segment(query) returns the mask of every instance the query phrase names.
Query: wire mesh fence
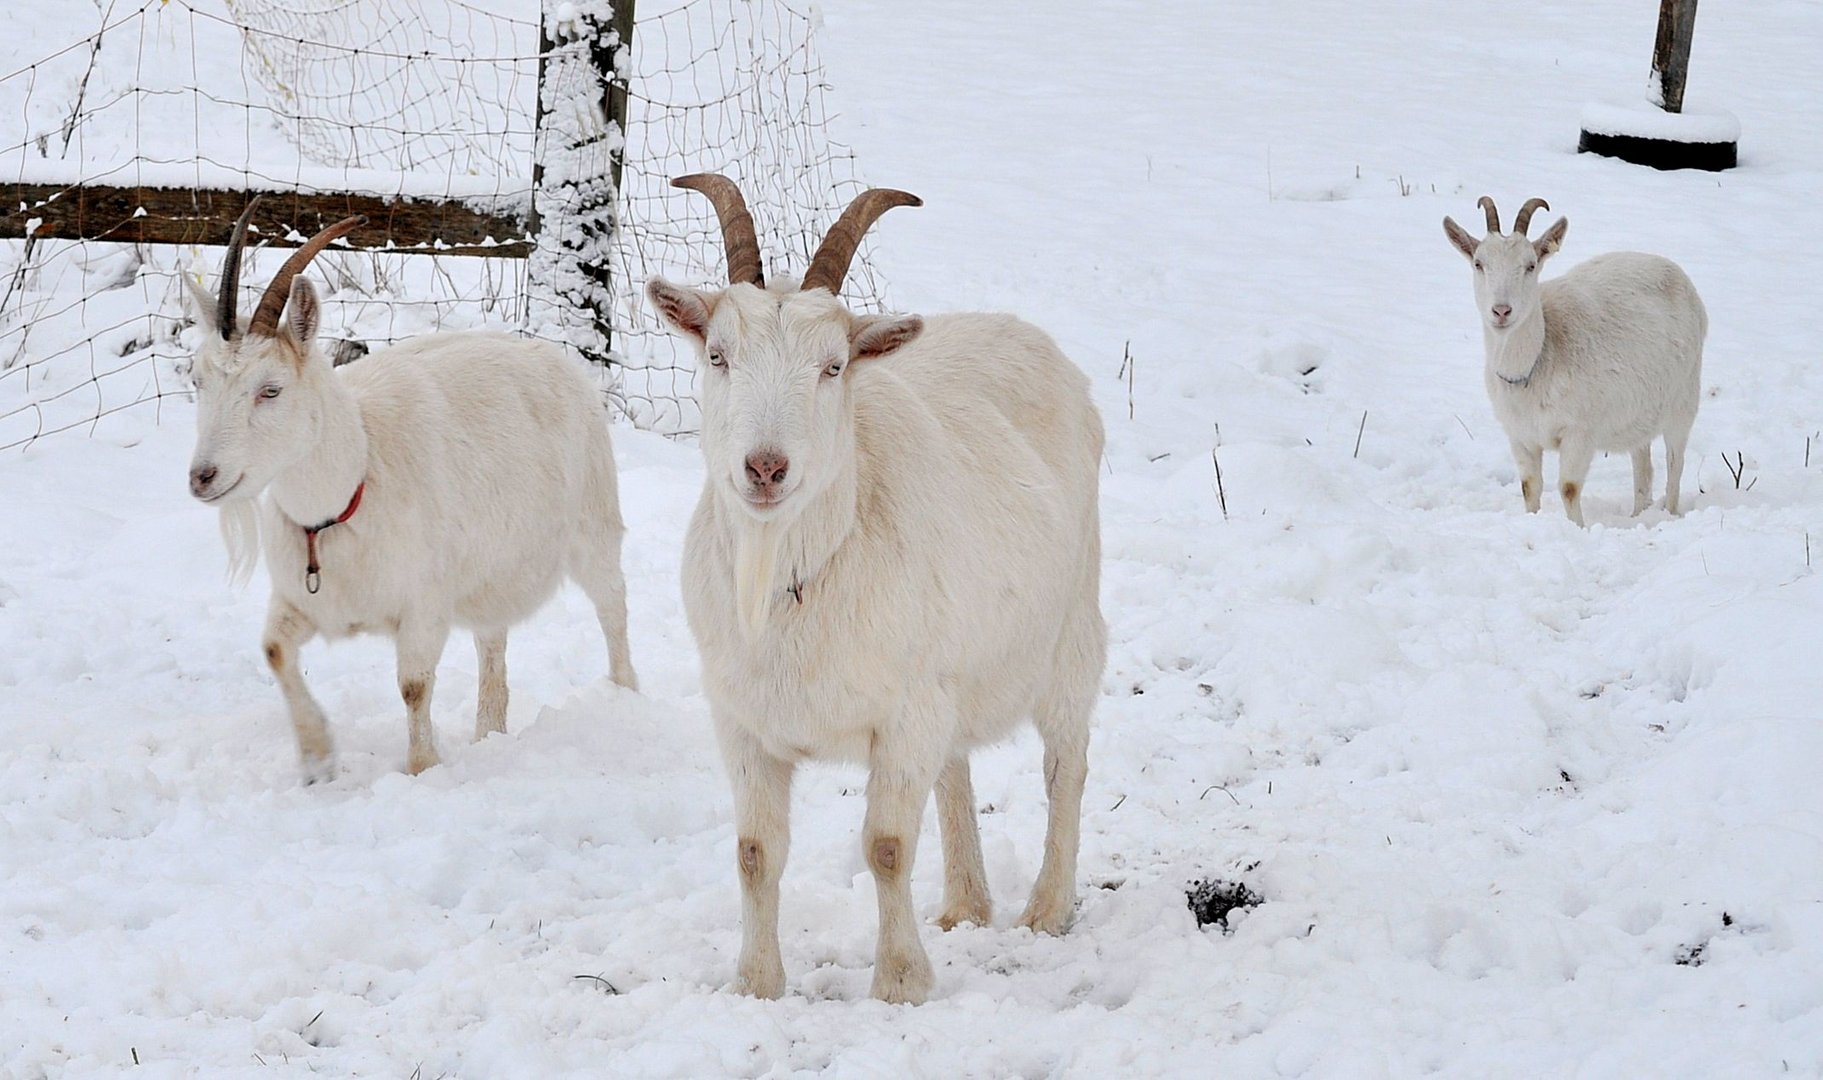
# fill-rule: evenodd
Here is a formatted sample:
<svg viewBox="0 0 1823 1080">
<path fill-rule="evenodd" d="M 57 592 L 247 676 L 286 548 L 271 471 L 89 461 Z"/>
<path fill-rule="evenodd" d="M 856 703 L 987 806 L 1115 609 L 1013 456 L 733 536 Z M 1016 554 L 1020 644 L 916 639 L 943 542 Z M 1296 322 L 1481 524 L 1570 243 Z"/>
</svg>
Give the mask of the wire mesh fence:
<svg viewBox="0 0 1823 1080">
<path fill-rule="evenodd" d="M 9 184 L 141 184 L 215 191 L 333 189 L 422 198 L 530 200 L 537 143 L 541 29 L 580 5 L 416 0 L 97 0 L 24 15 L 11 60 L 0 63 L 0 115 L 18 118 L 17 137 L 0 146 L 0 194 Z M 670 176 L 709 169 L 734 175 L 748 193 L 770 262 L 800 270 L 836 213 L 863 187 L 854 153 L 831 137 L 833 110 L 810 15 L 784 0 L 640 0 L 632 49 L 620 228 L 608 247 L 611 350 L 603 385 L 632 422 L 669 433 L 691 433 L 697 420 L 692 359 L 643 306 L 639 288 L 655 272 L 689 283 L 722 280 L 721 236 L 705 199 L 668 187 Z M 0 241 L 0 449 L 18 449 L 59 431 L 117 432 L 158 419 L 168 399 L 187 396 L 188 322 L 179 272 L 214 277 L 220 251 L 198 247 L 36 239 Z M 524 260 L 373 252 L 326 253 L 313 271 L 329 289 L 324 335 L 375 347 L 426 331 L 491 326 L 560 339 Z M 851 275 L 847 300 L 859 310 L 879 310 L 884 287 L 864 249 Z M 249 249 L 245 287 L 258 289 L 284 253 Z M 598 106 L 584 95 L 568 103 L 578 111 Z M 72 11 L 93 22 L 75 31 Z"/>
</svg>

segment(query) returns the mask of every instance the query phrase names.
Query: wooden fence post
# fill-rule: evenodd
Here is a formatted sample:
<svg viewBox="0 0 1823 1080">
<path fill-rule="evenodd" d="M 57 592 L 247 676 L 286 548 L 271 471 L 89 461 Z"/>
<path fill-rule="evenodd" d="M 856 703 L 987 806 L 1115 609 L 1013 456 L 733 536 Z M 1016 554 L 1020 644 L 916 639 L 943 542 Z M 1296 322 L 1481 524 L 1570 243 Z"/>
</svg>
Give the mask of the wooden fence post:
<svg viewBox="0 0 1823 1080">
<path fill-rule="evenodd" d="M 551 315 L 562 329 L 562 336 L 593 363 L 611 364 L 611 246 L 620 224 L 620 185 L 623 174 L 634 0 L 616 0 L 561 4 L 567 19 L 559 23 L 553 0 L 546 0 L 542 25 L 533 176 L 533 214 L 537 235 L 529 273 L 556 306 Z"/>
<path fill-rule="evenodd" d="M 1681 113 L 1698 0 L 1661 0 L 1652 65 L 1653 90 L 1656 104 L 1669 113 Z"/>
</svg>

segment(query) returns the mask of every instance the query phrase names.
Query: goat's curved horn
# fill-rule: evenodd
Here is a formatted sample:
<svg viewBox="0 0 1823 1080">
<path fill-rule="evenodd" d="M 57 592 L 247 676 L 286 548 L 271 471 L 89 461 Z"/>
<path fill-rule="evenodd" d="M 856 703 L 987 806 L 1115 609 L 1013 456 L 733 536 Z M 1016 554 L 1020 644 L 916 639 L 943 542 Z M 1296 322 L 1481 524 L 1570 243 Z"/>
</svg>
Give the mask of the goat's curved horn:
<svg viewBox="0 0 1823 1080">
<path fill-rule="evenodd" d="M 1495 235 L 1501 232 L 1496 206 L 1490 196 L 1483 195 L 1478 201 L 1478 205 L 1485 211 L 1486 228 L 1488 235 Z"/>
<path fill-rule="evenodd" d="M 670 183 L 675 187 L 696 190 L 709 197 L 717 213 L 725 244 L 729 284 L 748 283 L 764 289 L 762 262 L 754 223 L 743 196 L 734 181 L 720 174 L 698 173 L 675 178 Z"/>
<path fill-rule="evenodd" d="M 852 259 L 866 231 L 885 211 L 898 206 L 922 206 L 922 199 L 907 192 L 891 189 L 872 188 L 863 192 L 855 198 L 830 230 L 814 256 L 800 287 L 805 290 L 822 287 L 836 295 L 840 292 Z"/>
<path fill-rule="evenodd" d="M 342 220 L 322 230 L 312 237 L 289 257 L 266 288 L 251 319 L 248 334 L 270 337 L 276 335 L 279 318 L 288 299 L 292 281 L 313 259 L 333 241 L 366 224 L 367 220 L 364 216 L 353 216 Z"/>
<path fill-rule="evenodd" d="M 1515 217 L 1513 227 L 1513 234 L 1520 236 L 1525 236 L 1534 212 L 1539 209 L 1550 210 L 1549 204 L 1543 198 L 1531 198 L 1524 204 Z"/>
<path fill-rule="evenodd" d="M 252 216 L 261 198 L 255 194 L 248 202 L 234 225 L 223 261 L 218 293 L 217 324 L 223 340 L 231 340 L 237 331 L 237 302 L 242 252 Z"/>
</svg>

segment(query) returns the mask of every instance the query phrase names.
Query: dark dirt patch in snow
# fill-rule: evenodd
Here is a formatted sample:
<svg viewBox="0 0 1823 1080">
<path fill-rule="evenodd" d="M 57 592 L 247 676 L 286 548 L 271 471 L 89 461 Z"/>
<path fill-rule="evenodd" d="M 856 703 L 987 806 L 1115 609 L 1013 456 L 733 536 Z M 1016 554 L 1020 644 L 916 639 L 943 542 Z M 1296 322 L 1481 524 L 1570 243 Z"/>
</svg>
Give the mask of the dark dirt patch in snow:
<svg viewBox="0 0 1823 1080">
<path fill-rule="evenodd" d="M 1200 927 L 1218 923 L 1225 933 L 1230 931 L 1228 917 L 1232 912 L 1257 906 L 1263 902 L 1263 897 L 1246 884 L 1218 879 L 1206 879 L 1192 884 L 1187 893 L 1188 905 Z"/>
</svg>

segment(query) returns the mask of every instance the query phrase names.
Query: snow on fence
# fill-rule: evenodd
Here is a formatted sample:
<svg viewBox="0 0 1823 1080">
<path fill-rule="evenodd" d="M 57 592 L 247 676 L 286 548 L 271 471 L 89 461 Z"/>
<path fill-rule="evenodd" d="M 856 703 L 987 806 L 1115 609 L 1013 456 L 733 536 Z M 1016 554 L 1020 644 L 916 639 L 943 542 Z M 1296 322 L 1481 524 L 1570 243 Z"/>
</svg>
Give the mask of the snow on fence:
<svg viewBox="0 0 1823 1080">
<path fill-rule="evenodd" d="M 267 193 L 257 220 L 264 244 L 281 248 L 349 212 L 367 213 L 371 225 L 315 264 L 332 291 L 323 331 L 344 355 L 430 330 L 493 325 L 565 341 L 603 363 L 607 391 L 637 425 L 688 434 L 697 422 L 691 359 L 642 307 L 639 289 L 651 273 L 707 282 L 723 276 L 720 232 L 704 201 L 668 187 L 669 176 L 710 169 L 736 176 L 748 192 L 770 258 L 802 267 L 834 213 L 862 188 L 853 152 L 830 138 L 827 81 L 814 47 L 813 18 L 784 0 L 640 0 L 628 59 L 606 0 L 488 3 L 438 0 L 95 0 L 94 28 L 84 34 L 69 3 L 27 19 L 26 41 L 67 40 L 67 45 L 0 71 L 0 268 L 0 450 L 21 448 L 57 431 L 95 431 L 123 417 L 155 416 L 164 399 L 189 393 L 180 271 L 214 277 L 227 230 L 251 191 Z M 849 281 L 849 302 L 878 311 L 883 286 L 864 253 Z M 250 248 L 243 276 L 251 290 L 275 269 L 284 252 Z M 606 117 L 624 110 L 624 143 Z"/>
</svg>

